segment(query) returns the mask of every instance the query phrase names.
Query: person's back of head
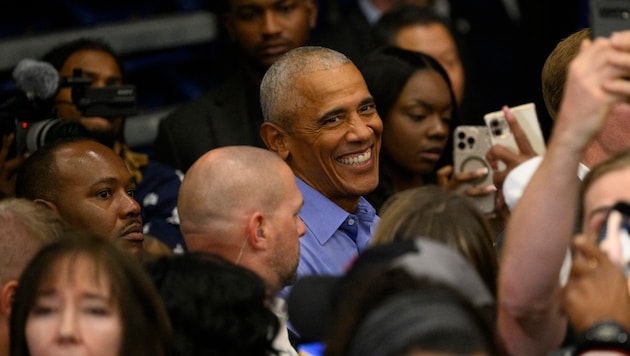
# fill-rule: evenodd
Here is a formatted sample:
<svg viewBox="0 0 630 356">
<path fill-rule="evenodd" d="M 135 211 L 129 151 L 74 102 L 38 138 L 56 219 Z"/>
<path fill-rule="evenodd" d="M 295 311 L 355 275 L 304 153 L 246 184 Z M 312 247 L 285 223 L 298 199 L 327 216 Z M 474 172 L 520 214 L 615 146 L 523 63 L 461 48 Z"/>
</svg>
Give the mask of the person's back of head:
<svg viewBox="0 0 630 356">
<path fill-rule="evenodd" d="M 579 51 L 582 40 L 592 37 L 590 28 L 584 28 L 572 34 L 558 43 L 554 50 L 550 53 L 545 62 L 541 74 L 543 98 L 548 112 L 551 118 L 555 119 L 559 110 L 563 95 L 569 63 L 576 57 Z"/>
<path fill-rule="evenodd" d="M 217 255 L 200 252 L 190 252 L 186 254 L 162 257 L 145 266 L 157 288 L 168 311 L 173 329 L 173 356 L 232 355 L 266 355 L 273 354 L 272 341 L 279 328 L 279 322 L 275 315 L 265 305 L 266 292 L 264 283 L 254 272 L 234 264 Z"/>
<path fill-rule="evenodd" d="M 447 192 L 436 186 L 425 186 L 400 192 L 394 195 L 384 204 L 380 222 L 373 236 L 371 244 L 376 245 L 421 236 L 440 241 L 461 253 L 475 268 L 482 278 L 491 292 L 495 295 L 497 288 L 498 261 L 493 239 L 492 229 L 483 213 L 466 197 L 453 192 Z"/>
<path fill-rule="evenodd" d="M 278 167 L 286 165 L 278 156 L 267 150 L 255 147 L 243 146 L 229 146 L 211 150 L 195 162 L 187 172 L 182 182 L 178 198 L 178 208 L 181 229 L 190 251 L 200 250 L 200 243 L 194 237 L 201 234 L 203 238 L 213 239 L 215 243 L 231 243 L 236 238 L 241 242 L 241 235 L 235 236 L 235 232 L 242 232 L 246 227 L 241 220 L 257 210 L 272 211 L 276 208 L 282 196 L 286 193 L 283 185 L 279 184 Z"/>
<path fill-rule="evenodd" d="M 265 149 L 249 146 L 228 146 L 211 150 L 196 161 L 186 174 L 179 192 L 178 205 L 181 231 L 189 251 L 203 251 L 217 254 L 232 262 L 254 271 L 265 281 L 270 298 L 282 288 L 293 283 L 297 277 L 297 268 L 299 256 L 299 238 L 307 231 L 298 214 L 304 202 L 290 168 L 279 156 Z"/>
<path fill-rule="evenodd" d="M 403 269 L 386 270 L 377 268 L 364 275 L 364 282 L 356 281 L 356 290 L 350 293 L 341 303 L 332 331 L 332 336 L 327 340 L 324 356 L 357 356 L 361 355 L 388 356 L 428 352 L 449 355 L 498 355 L 498 350 L 494 335 L 495 326 L 480 309 L 476 307 L 464 296 L 455 289 L 444 284 L 415 277 Z"/>
<path fill-rule="evenodd" d="M 68 351 L 66 347 L 94 347 L 95 343 L 102 343 L 99 347 L 110 347 L 121 355 L 167 355 L 171 333 L 168 316 L 154 286 L 138 261 L 103 237 L 84 230 L 68 230 L 57 240 L 41 248 L 26 267 L 20 279 L 10 319 L 11 355 L 30 355 L 36 347 L 54 348 L 63 353 Z M 95 308 L 102 309 L 104 331 L 90 328 L 91 323 L 74 321 L 77 328 L 64 330 L 62 334 L 54 326 L 42 328 L 41 318 L 36 317 L 35 311 L 44 299 L 55 300 L 64 308 L 78 308 L 78 300 L 64 297 L 69 293 L 89 290 L 94 294 L 92 298 Z M 36 324 L 41 328 L 39 333 L 28 332 Z M 68 337 L 77 343 L 66 343 Z M 77 312 L 76 317 L 81 319 L 83 314 Z M 58 318 L 66 318 L 59 313 Z M 114 320 L 110 325 L 107 320 Z"/>
</svg>

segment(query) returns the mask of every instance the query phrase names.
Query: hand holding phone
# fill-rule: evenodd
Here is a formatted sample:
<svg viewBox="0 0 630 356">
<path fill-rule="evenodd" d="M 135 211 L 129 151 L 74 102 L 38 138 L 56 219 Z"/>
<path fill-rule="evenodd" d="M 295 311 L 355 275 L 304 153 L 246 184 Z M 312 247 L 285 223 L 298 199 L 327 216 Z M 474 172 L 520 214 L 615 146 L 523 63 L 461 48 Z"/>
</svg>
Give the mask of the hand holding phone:
<svg viewBox="0 0 630 356">
<path fill-rule="evenodd" d="M 487 173 L 476 179 L 464 183 L 458 188 L 461 193 L 471 187 L 485 187 L 493 185 L 493 172 L 488 162 L 485 157 L 486 152 L 490 147 L 488 127 L 483 126 L 461 125 L 456 128 L 453 134 L 454 175 L 464 172 L 478 172 L 484 168 Z M 486 192 L 483 194 L 470 196 L 482 212 L 493 213 L 495 210 L 495 192 Z"/>
</svg>

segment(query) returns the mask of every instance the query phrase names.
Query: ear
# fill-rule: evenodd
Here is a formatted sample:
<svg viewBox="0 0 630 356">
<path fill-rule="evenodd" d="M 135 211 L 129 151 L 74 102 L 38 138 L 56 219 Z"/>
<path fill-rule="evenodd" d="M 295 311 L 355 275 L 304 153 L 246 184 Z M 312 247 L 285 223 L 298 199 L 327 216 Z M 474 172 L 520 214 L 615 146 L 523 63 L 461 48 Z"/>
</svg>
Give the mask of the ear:
<svg viewBox="0 0 630 356">
<path fill-rule="evenodd" d="M 264 226 L 264 217 L 261 212 L 257 211 L 250 218 L 248 222 L 248 234 L 251 246 L 256 250 L 263 250 L 267 249 L 267 245 L 268 241 L 266 233 Z"/>
<path fill-rule="evenodd" d="M 54 202 L 47 200 L 37 198 L 39 199 L 34 199 L 34 202 L 42 205 L 48 209 L 52 210 L 52 211 L 58 215 L 59 215 L 59 211 L 58 208 Z"/>
<path fill-rule="evenodd" d="M 277 153 L 282 159 L 286 161 L 290 153 L 287 140 L 288 136 L 284 130 L 274 123 L 270 122 L 264 122 L 260 129 L 260 134 L 262 139 L 267 147 L 272 151 Z"/>
<path fill-rule="evenodd" d="M 317 23 L 318 9 L 318 1 L 316 0 L 305 0 L 305 4 L 308 15 L 309 25 L 311 29 L 314 29 Z"/>
<path fill-rule="evenodd" d="M 11 280 L 3 285 L 0 291 L 0 314 L 7 318 L 9 317 L 11 310 L 16 288 L 17 288 L 18 282 L 17 280 Z"/>
</svg>

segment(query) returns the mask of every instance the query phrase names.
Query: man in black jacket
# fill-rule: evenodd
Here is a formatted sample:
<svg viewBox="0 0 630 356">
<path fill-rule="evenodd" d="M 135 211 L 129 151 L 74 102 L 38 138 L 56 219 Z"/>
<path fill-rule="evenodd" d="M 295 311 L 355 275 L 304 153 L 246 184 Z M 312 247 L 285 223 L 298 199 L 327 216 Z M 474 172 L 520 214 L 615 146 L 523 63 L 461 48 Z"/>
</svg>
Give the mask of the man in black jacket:
<svg viewBox="0 0 630 356">
<path fill-rule="evenodd" d="M 263 121 L 259 99 L 259 83 L 268 67 L 279 57 L 291 49 L 305 45 L 308 41 L 311 31 L 316 26 L 317 12 L 317 0 L 223 0 L 221 11 L 227 33 L 236 46 L 238 67 L 216 88 L 196 99 L 183 105 L 161 121 L 157 137 L 154 143 L 153 158 L 168 164 L 185 172 L 195 160 L 212 148 L 233 145 L 249 145 L 265 147 L 259 135 L 259 128 Z"/>
</svg>

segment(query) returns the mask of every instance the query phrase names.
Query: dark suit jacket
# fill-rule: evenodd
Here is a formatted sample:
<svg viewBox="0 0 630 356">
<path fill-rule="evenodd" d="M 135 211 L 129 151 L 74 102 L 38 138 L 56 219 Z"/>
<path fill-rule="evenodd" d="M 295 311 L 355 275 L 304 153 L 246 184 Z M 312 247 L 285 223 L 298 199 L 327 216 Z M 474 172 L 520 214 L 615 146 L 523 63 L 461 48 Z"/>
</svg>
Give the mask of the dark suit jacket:
<svg viewBox="0 0 630 356">
<path fill-rule="evenodd" d="M 357 64 L 368 53 L 374 49 L 375 45 L 370 25 L 358 6 L 356 4 L 346 9 L 340 14 L 341 21 L 330 25 L 330 27 L 322 29 L 315 33 L 311 41 L 312 44 L 334 49 L 344 54 Z"/>
<path fill-rule="evenodd" d="M 161 120 L 153 149 L 153 159 L 172 166 L 184 172 L 201 156 L 211 149 L 231 145 L 251 145 L 261 147 L 265 147 L 259 135 L 259 129 L 262 119 L 257 86 L 248 76 L 241 71 L 229 77 L 215 89 L 190 102 L 185 104 Z"/>
</svg>

